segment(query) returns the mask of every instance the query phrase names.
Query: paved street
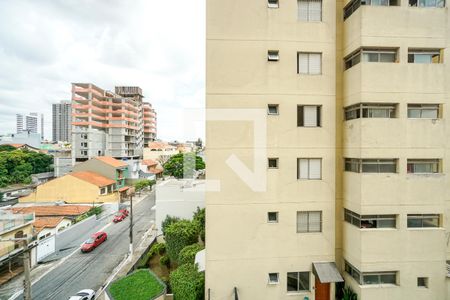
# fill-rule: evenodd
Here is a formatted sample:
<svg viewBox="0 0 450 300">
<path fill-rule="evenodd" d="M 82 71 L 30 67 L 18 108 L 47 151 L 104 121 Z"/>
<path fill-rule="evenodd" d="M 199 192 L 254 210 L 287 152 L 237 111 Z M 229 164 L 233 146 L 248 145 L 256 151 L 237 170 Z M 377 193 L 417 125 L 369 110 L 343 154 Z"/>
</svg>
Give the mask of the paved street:
<svg viewBox="0 0 450 300">
<path fill-rule="evenodd" d="M 130 218 L 128 217 L 123 222 L 109 226 L 104 230 L 108 235 L 108 240 L 90 253 L 84 254 L 78 251 L 67 259 L 64 263 L 51 271 L 32 286 L 32 299 L 67 299 L 80 290 L 88 288 L 94 290 L 98 290 L 111 274 L 116 266 L 123 260 L 129 249 L 129 224 Z M 150 227 L 151 223 L 154 219 L 154 213 L 151 209 L 155 202 L 153 191 L 152 193 L 134 206 L 134 247 L 138 245 L 142 236 Z M 15 299 L 23 299 L 22 295 Z"/>
</svg>

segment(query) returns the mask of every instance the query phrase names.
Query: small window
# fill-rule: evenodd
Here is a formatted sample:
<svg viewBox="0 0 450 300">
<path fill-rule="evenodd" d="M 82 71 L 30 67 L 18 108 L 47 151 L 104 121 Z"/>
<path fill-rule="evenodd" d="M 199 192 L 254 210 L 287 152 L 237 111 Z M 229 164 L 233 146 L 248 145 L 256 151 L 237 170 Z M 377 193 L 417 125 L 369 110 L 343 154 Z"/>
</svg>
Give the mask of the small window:
<svg viewBox="0 0 450 300">
<path fill-rule="evenodd" d="M 345 158 L 344 170 L 349 172 L 366 173 L 397 173 L 397 159 L 365 159 Z"/>
<path fill-rule="evenodd" d="M 321 179 L 321 167 L 322 159 L 320 158 L 298 158 L 297 163 L 297 177 L 298 179 L 319 180 Z"/>
<path fill-rule="evenodd" d="M 300 127 L 320 127 L 321 125 L 321 106 L 311 105 L 298 105 L 297 108 L 297 126 Z"/>
<path fill-rule="evenodd" d="M 407 173 L 424 174 L 430 174 L 439 173 L 440 171 L 440 160 L 438 159 L 408 159 L 407 162 Z"/>
<path fill-rule="evenodd" d="M 279 8 L 279 1 L 277 0 L 268 0 L 268 7 L 271 8 Z"/>
<path fill-rule="evenodd" d="M 305 233 L 318 232 L 322 232 L 322 212 L 320 211 L 299 211 L 301 212 L 297 212 L 297 233 Z"/>
<path fill-rule="evenodd" d="M 268 158 L 268 168 L 271 169 L 278 169 L 278 158 Z"/>
<path fill-rule="evenodd" d="M 278 212 L 268 212 L 268 222 L 271 223 L 278 223 Z"/>
<path fill-rule="evenodd" d="M 279 51 L 277 50 L 269 50 L 268 53 L 268 61 L 278 61 L 279 59 Z"/>
<path fill-rule="evenodd" d="M 365 62 L 392 63 L 397 62 L 397 49 L 390 48 L 390 49 L 363 48 L 362 48 L 354 52 L 344 58 L 345 66 L 345 70 L 349 69 L 362 61 Z"/>
<path fill-rule="evenodd" d="M 408 104 L 408 118 L 421 118 L 432 119 L 436 119 L 440 117 L 440 105 L 438 104 Z"/>
<path fill-rule="evenodd" d="M 438 214 L 408 214 L 407 217 L 407 227 L 410 228 L 436 228 L 440 226 L 440 215 Z"/>
<path fill-rule="evenodd" d="M 279 282 L 279 274 L 277 273 L 269 273 L 268 276 L 269 274 L 268 283 L 271 284 L 278 284 Z"/>
<path fill-rule="evenodd" d="M 277 104 L 269 104 L 268 107 L 268 114 L 271 115 L 278 115 L 279 113 L 279 105 Z"/>
<path fill-rule="evenodd" d="M 344 118 L 346 121 L 349 120 L 361 118 L 396 118 L 397 105 L 389 103 L 359 103 L 344 108 Z"/>
<path fill-rule="evenodd" d="M 287 291 L 289 292 L 293 292 L 310 291 L 310 272 L 288 272 L 287 275 Z"/>
<path fill-rule="evenodd" d="M 314 75 L 320 75 L 322 72 L 322 54 L 320 53 L 313 53 L 299 52 L 298 55 L 297 73 L 299 74 Z"/>
<path fill-rule="evenodd" d="M 441 58 L 441 53 L 440 49 L 428 49 L 430 50 L 424 49 L 409 49 L 408 54 L 408 63 L 424 64 L 441 63 L 443 62 Z"/>
<path fill-rule="evenodd" d="M 417 280 L 417 286 L 419 287 L 428 288 L 428 278 L 426 277 L 418 277 Z"/>
<path fill-rule="evenodd" d="M 298 20 L 303 21 L 312 22 L 317 21 L 321 21 L 322 19 L 322 0 L 298 0 Z"/>
<path fill-rule="evenodd" d="M 445 0 L 409 0 L 409 6 L 412 7 L 431 8 L 435 7 L 437 8 L 441 8 L 445 7 Z"/>
</svg>

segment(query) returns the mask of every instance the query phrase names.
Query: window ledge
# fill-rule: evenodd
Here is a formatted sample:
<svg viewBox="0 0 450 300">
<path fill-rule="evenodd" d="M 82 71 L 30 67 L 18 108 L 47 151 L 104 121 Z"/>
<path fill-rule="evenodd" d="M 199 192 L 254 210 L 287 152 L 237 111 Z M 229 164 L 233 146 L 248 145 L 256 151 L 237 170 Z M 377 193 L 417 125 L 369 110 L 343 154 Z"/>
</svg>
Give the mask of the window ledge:
<svg viewBox="0 0 450 300">
<path fill-rule="evenodd" d="M 446 174 L 442 173 L 407 173 L 408 178 L 409 176 L 414 177 L 442 177 Z"/>
<path fill-rule="evenodd" d="M 392 284 L 367 284 L 365 285 L 361 285 L 359 286 L 363 289 L 382 288 L 398 288 L 399 286 L 400 285 Z"/>
<path fill-rule="evenodd" d="M 287 292 L 287 296 L 292 296 L 307 295 L 311 293 L 311 291 L 300 291 L 298 292 Z"/>
<path fill-rule="evenodd" d="M 413 228 L 407 227 L 407 230 L 410 231 L 423 231 L 436 230 L 445 231 L 445 228 L 441 227 L 411 227 Z"/>
<path fill-rule="evenodd" d="M 379 231 L 398 231 L 398 228 L 360 228 L 360 230 L 364 232 Z"/>
</svg>

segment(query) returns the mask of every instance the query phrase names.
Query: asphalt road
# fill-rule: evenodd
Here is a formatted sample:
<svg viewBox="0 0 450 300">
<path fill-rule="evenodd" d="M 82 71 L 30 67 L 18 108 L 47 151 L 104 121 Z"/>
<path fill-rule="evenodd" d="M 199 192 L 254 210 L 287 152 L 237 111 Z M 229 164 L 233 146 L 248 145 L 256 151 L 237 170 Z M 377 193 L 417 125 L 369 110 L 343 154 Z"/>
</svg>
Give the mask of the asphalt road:
<svg viewBox="0 0 450 300">
<path fill-rule="evenodd" d="M 108 235 L 108 239 L 96 249 L 89 253 L 82 253 L 78 250 L 75 254 L 69 257 L 65 262 L 48 273 L 32 286 L 32 299 L 41 300 L 64 300 L 75 294 L 80 290 L 85 289 L 94 289 L 96 292 L 112 273 L 115 267 L 123 260 L 129 249 L 129 227 L 130 217 L 127 217 L 124 221 L 119 223 L 110 225 L 104 230 Z M 153 192 L 133 207 L 134 225 L 133 229 L 134 237 L 133 246 L 137 247 L 143 235 L 150 228 L 151 222 L 155 219 L 154 211 L 151 209 L 155 203 L 155 194 Z M 24 299 L 22 294 L 15 299 Z"/>
</svg>

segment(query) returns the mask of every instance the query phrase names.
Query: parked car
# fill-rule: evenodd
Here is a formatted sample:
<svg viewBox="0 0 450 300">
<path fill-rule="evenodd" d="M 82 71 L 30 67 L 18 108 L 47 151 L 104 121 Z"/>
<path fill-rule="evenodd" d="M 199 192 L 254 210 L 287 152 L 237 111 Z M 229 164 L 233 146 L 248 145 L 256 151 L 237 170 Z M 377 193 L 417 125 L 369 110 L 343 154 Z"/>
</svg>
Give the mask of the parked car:
<svg viewBox="0 0 450 300">
<path fill-rule="evenodd" d="M 107 234 L 104 232 L 98 232 L 94 234 L 86 241 L 84 243 L 81 247 L 81 251 L 84 252 L 89 252 L 93 250 L 105 241 L 107 240 Z"/>
<path fill-rule="evenodd" d="M 68 299 L 71 300 L 93 300 L 95 297 L 95 291 L 91 289 L 85 289 L 80 291 L 74 296 L 72 296 Z"/>
<path fill-rule="evenodd" d="M 126 216 L 130 215 L 129 214 L 129 211 L 126 209 L 122 209 L 118 211 L 120 212 L 118 213 L 121 213 Z"/>
<path fill-rule="evenodd" d="M 113 219 L 113 222 L 116 223 L 120 222 L 124 220 L 126 216 L 124 214 L 120 213 L 119 213 L 115 215 Z"/>
</svg>

